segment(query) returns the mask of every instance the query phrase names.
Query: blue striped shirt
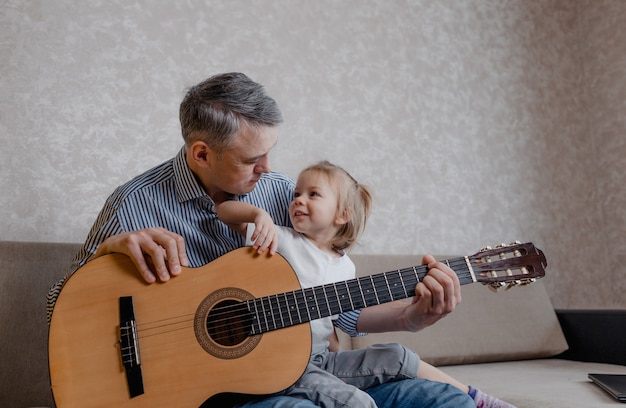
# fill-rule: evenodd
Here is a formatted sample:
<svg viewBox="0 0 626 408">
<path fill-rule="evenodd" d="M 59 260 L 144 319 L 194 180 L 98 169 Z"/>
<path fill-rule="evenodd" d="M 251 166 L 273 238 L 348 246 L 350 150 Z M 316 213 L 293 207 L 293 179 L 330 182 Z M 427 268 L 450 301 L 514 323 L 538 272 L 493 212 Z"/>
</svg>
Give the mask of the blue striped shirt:
<svg viewBox="0 0 626 408">
<path fill-rule="evenodd" d="M 213 200 L 208 196 L 186 163 L 184 147 L 175 157 L 129 181 L 115 190 L 105 203 L 89 233 L 85 243 L 72 262 L 69 276 L 89 260 L 102 242 L 111 236 L 126 232 L 155 227 L 161 227 L 184 237 L 187 256 L 191 267 L 200 267 L 232 250 L 243 246 L 245 242 L 244 237 L 227 226 L 218 219 Z M 291 178 L 276 172 L 263 174 L 252 192 L 234 198 L 254 205 L 267 211 L 277 225 L 290 226 L 289 205 L 293 197 L 295 185 Z M 357 335 L 356 324 L 358 312 L 339 318 L 338 324 L 341 329 L 352 335 Z M 48 320 L 51 313 L 65 278 L 53 286 L 48 295 Z"/>
</svg>

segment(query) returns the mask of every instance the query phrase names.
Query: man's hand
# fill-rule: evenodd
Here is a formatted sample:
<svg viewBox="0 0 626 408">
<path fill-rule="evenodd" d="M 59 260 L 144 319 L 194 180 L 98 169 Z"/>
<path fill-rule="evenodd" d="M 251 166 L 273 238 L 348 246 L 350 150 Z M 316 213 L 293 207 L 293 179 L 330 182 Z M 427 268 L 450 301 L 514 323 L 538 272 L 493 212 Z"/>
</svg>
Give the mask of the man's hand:
<svg viewBox="0 0 626 408">
<path fill-rule="evenodd" d="M 437 262 L 430 254 L 423 257 L 422 264 L 428 265 L 429 271 L 425 278 L 415 286 L 415 296 L 410 304 L 400 301 L 370 307 L 363 309 L 357 322 L 357 328 L 359 332 L 368 332 L 409 331 L 416 332 L 433 324 L 453 311 L 461 301 L 461 292 L 460 283 L 456 274 L 445 263 Z"/>
<path fill-rule="evenodd" d="M 435 258 L 431 255 L 427 255 L 423 257 L 422 264 L 428 265 L 429 271 L 422 281 L 416 285 L 415 292 L 416 294 L 412 301 L 411 305 L 405 309 L 407 325 L 407 330 L 412 331 L 418 331 L 433 324 L 448 314 L 453 312 L 462 299 L 460 283 L 457 275 L 445 264 L 441 262 L 436 262 Z"/>
<path fill-rule="evenodd" d="M 171 276 L 175 276 L 181 273 L 181 266 L 190 266 L 186 254 L 184 240 L 180 235 L 171 232 L 162 228 L 150 228 L 142 230 L 124 233 L 112 236 L 102 242 L 95 253 L 93 258 L 112 253 L 121 253 L 129 256 L 143 279 L 150 284 L 158 279 L 164 282 L 169 280 Z"/>
</svg>

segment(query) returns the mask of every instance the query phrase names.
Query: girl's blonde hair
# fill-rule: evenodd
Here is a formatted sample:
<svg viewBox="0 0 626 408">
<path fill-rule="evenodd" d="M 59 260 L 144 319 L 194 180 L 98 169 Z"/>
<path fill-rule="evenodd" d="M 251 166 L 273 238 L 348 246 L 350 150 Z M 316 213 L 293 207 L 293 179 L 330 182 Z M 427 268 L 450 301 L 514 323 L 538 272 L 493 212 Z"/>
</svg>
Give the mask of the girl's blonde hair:
<svg viewBox="0 0 626 408">
<path fill-rule="evenodd" d="M 330 183 L 334 188 L 338 198 L 337 213 L 346 216 L 347 222 L 341 226 L 332 241 L 333 248 L 337 250 L 343 250 L 348 249 L 355 244 L 357 240 L 365 229 L 367 221 L 371 211 L 372 197 L 368 188 L 363 185 L 358 183 L 349 173 L 342 168 L 327 161 L 322 161 L 304 169 L 300 174 L 311 173 L 316 173 L 326 176 Z"/>
</svg>

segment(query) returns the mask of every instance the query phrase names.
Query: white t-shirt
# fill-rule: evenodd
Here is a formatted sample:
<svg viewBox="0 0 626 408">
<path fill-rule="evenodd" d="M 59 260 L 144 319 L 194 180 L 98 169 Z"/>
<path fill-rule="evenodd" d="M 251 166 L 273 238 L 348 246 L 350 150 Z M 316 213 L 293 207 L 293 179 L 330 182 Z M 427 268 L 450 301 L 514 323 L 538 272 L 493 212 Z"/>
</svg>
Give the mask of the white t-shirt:
<svg viewBox="0 0 626 408">
<path fill-rule="evenodd" d="M 291 228 L 276 226 L 278 233 L 278 251 L 290 265 L 296 274 L 302 288 L 312 287 L 355 278 L 355 266 L 349 257 L 343 252 L 337 259 L 322 251 L 303 235 L 297 232 Z M 332 316 L 311 321 L 312 339 L 312 355 L 324 352 L 329 346 L 328 338 L 334 331 L 332 321 L 337 316 Z M 247 245 L 251 244 L 249 238 L 254 228 L 254 224 L 248 224 Z"/>
</svg>

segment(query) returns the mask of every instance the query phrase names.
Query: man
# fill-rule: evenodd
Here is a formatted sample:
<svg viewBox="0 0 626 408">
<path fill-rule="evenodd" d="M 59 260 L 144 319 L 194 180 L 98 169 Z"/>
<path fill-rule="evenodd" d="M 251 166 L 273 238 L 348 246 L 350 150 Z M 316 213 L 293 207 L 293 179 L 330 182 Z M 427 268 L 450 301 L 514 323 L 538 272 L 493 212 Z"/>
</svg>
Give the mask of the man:
<svg viewBox="0 0 626 408">
<path fill-rule="evenodd" d="M 282 121 L 282 116 L 274 100 L 266 94 L 262 86 L 238 72 L 214 76 L 191 88 L 180 105 L 180 119 L 184 146 L 175 157 L 121 186 L 109 197 L 92 228 L 83 247 L 74 260 L 72 271 L 99 256 L 114 252 L 128 255 L 146 282 L 167 281 L 181 272 L 181 266 L 199 267 L 244 244 L 242 237 L 217 219 L 215 205 L 229 199 L 241 200 L 262 208 L 270 214 L 277 225 L 289 226 L 288 206 L 293 194 L 294 184 L 290 178 L 270 170 L 269 154 L 278 141 L 278 126 Z M 402 330 L 417 331 L 427 327 L 454 310 L 461 298 L 459 281 L 451 269 L 441 263 L 432 263 L 429 274 L 416 288 L 416 300 L 412 303 L 389 303 L 343 315 L 338 324 L 341 329 L 352 335 L 368 331 L 375 324 L 385 323 L 386 331 Z M 474 406 L 466 395 L 451 386 L 423 380 L 404 380 L 367 389 L 380 407 L 427 406 L 453 407 Z M 292 408 L 316 407 L 313 402 L 278 395 L 259 401 L 245 404 L 245 408 L 279 407 Z M 51 290 L 49 297 L 51 309 L 61 286 L 61 282 Z"/>
</svg>

